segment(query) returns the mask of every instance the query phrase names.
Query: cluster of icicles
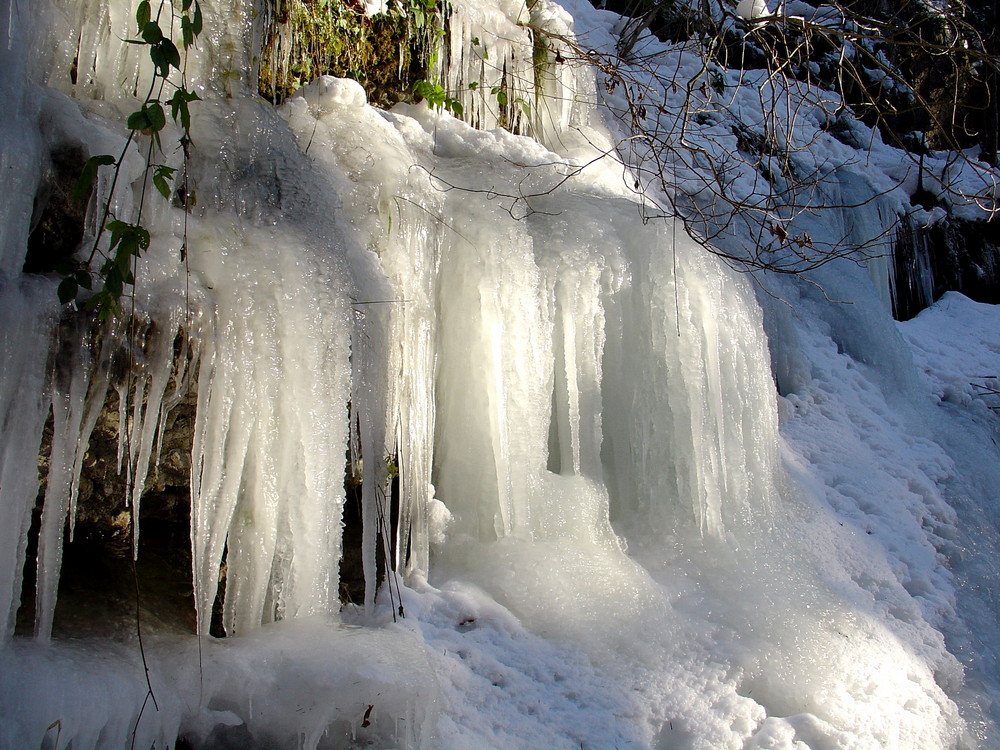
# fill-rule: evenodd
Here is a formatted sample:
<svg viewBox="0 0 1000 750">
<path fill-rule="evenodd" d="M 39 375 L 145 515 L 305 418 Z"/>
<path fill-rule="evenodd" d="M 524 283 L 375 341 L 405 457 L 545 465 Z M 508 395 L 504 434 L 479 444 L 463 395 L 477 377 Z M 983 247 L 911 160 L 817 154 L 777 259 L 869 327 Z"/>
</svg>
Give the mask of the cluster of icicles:
<svg viewBox="0 0 1000 750">
<path fill-rule="evenodd" d="M 12 633 L 36 484 L 33 468 L 46 418 L 52 414 L 53 435 L 38 552 L 36 634 L 51 634 L 65 523 L 72 527 L 81 463 L 109 387 L 117 391 L 122 429 L 119 464 L 129 477 L 131 514 L 137 518 L 148 472 L 155 467 L 167 413 L 190 389 L 197 388 L 197 414 L 191 464 L 191 537 L 198 630 L 207 632 L 224 552 L 228 569 L 224 621 L 229 633 L 246 633 L 269 621 L 337 610 L 345 455 L 363 456 L 364 556 L 368 607 L 374 603 L 387 454 L 399 455 L 401 497 L 393 566 L 402 574 L 430 572 L 432 552 L 450 541 L 576 537 L 615 546 L 610 518 L 653 534 L 684 524 L 721 536 L 726 519 L 771 496 L 776 428 L 771 384 L 759 315 L 747 286 L 669 226 L 642 225 L 632 194 L 620 188 L 621 165 L 597 166 L 562 188 L 566 165 L 593 158 L 583 143 L 611 144 L 596 112 L 582 104 L 593 81 L 583 69 L 555 68 L 534 90 L 532 39 L 517 21 L 528 10 L 455 3 L 449 49 L 460 51 L 440 69 L 484 126 L 494 105 L 486 60 L 514 61 L 522 97 L 559 104 L 535 107 L 534 141 L 497 131 L 476 131 L 420 105 L 388 116 L 367 106 L 359 85 L 321 79 L 276 111 L 253 97 L 215 98 L 208 84 L 195 111 L 195 157 L 188 166 L 200 200 L 192 214 L 166 203 L 149 206 L 143 218 L 154 236 L 136 284 L 135 314 L 100 335 L 56 305 L 48 282 L 19 277 L 31 200 L 41 175 L 26 166 L 19 175 L 25 199 L 6 208 L 3 304 L 3 368 L 0 378 L 3 451 L 0 467 L 0 597 L 8 606 L 3 635 Z M 11 33 L 3 55 L 47 61 L 43 71 L 18 62 L 25 79 L 47 84 L 6 91 L 19 104 L 5 131 L 22 133 L 9 147 L 40 157 L 57 142 L 73 141 L 89 156 L 120 144 L 113 118 L 129 104 L 114 82 L 149 73 L 127 43 L 128 1 L 42 12 L 35 32 Z M 219 31 L 192 56 L 191 76 L 212 82 L 238 58 L 239 24 L 211 16 Z M 568 17 L 538 2 L 534 19 L 569 35 Z M 125 215 L 137 198 L 126 184 L 111 198 Z M 537 143 L 576 143 L 558 158 Z M 97 203 L 108 198 L 107 180 L 98 185 Z M 481 40 L 501 40 L 483 56 Z M 452 188 L 487 183 L 486 192 Z M 74 54 L 78 78 L 66 78 Z"/>
</svg>

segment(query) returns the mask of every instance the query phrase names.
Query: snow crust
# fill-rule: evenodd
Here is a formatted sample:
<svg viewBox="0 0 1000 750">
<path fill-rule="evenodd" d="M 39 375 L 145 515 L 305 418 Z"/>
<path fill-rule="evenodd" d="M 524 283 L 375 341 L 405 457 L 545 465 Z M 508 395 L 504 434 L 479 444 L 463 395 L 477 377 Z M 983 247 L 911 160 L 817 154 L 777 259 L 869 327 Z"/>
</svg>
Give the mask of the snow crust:
<svg viewBox="0 0 1000 750">
<path fill-rule="evenodd" d="M 120 150 L 131 99 L 119 82 L 150 75 L 126 39 L 131 10 L 119 1 L 33 4 L 9 0 L 1 7 L 0 88 L 12 107 L 0 130 L 0 158 L 12 197 L 0 206 L 0 417 L 0 596 L 8 610 L 0 659 L 0 747 L 169 746 L 182 737 L 196 747 L 653 748 L 965 748 L 997 742 L 996 489 L 1000 484 L 996 418 L 980 387 L 1000 371 L 997 310 L 951 294 L 908 324 L 889 320 L 886 266 L 838 260 L 803 279 L 739 275 L 669 220 L 643 221 L 665 196 L 633 187 L 648 154 L 623 142 L 614 94 L 588 66 L 554 63 L 537 91 L 526 18 L 559 36 L 612 50 L 616 17 L 582 3 L 456 3 L 441 75 L 479 129 L 420 104 L 376 111 L 355 82 L 322 77 L 274 111 L 225 74 L 242 66 L 244 18 L 225 3 L 204 2 L 210 33 L 189 63 L 204 101 L 193 107 L 195 212 L 160 202 L 143 218 L 155 235 L 136 286 L 136 308 L 157 324 L 146 345 L 136 392 L 120 392 L 138 439 L 123 448 L 123 465 L 142 482 L 166 412 L 198 369 L 191 535 L 198 636 L 147 638 L 153 707 L 135 643 L 50 642 L 64 525 L 71 516 L 82 452 L 109 380 L 106 352 L 89 350 L 79 329 L 59 333 L 74 355 L 61 367 L 48 364 L 59 317 L 53 280 L 20 273 L 42 157 L 54 143 L 75 142 L 87 155 Z M 851 209 L 787 216 L 789 232 L 807 232 L 819 245 L 881 243 L 915 176 L 900 155 L 863 131 L 864 154 L 823 131 L 829 111 L 798 91 L 770 91 L 750 73 L 725 73 L 730 101 L 705 102 L 727 117 L 763 122 L 767 101 L 807 101 L 787 137 L 808 145 L 797 157 L 825 173 L 829 201 Z M 13 638 L 42 425 L 51 410 L 55 430 L 39 552 L 37 640 Z M 337 592 L 347 446 L 363 460 L 365 603 L 340 611 Z M 379 521 L 388 472 L 384 457 L 398 451 L 402 500 L 392 588 L 378 585 Z M 498 128 L 498 101 L 488 96 L 497 60 L 509 60 L 530 139 Z M 207 636 L 223 551 L 227 546 L 226 640 Z M 721 156 L 739 151 L 729 124 L 708 118 L 697 145 Z M 142 159 L 134 149 L 113 202 L 123 217 L 133 212 Z M 721 249 L 744 252 L 763 227 L 736 220 L 716 239 Z M 735 185 L 751 203 L 760 195 L 760 181 L 737 168 Z M 672 59 L 679 76 L 695 75 L 698 57 L 680 48 Z M 72 39 L 81 39 L 77 82 L 69 80 Z M 675 178 L 696 188 L 698 171 L 680 162 Z"/>
</svg>

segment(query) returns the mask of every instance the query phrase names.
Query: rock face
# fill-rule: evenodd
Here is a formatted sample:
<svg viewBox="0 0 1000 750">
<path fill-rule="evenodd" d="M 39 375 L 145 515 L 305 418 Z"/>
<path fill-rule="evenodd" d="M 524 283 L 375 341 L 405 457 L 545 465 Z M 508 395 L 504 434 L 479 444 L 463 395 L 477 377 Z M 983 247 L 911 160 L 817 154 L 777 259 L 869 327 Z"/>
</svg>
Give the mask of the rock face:
<svg viewBox="0 0 1000 750">
<path fill-rule="evenodd" d="M 149 474 L 141 505 L 139 556 L 132 564 L 132 513 L 126 501 L 128 487 L 119 466 L 119 396 L 111 387 L 90 441 L 81 476 L 74 533 L 71 538 L 67 527 L 53 635 L 57 637 L 126 637 L 135 632 L 137 607 L 144 631 L 194 632 L 194 623 L 189 532 L 190 514 L 190 460 L 196 401 L 194 392 L 188 394 L 166 414 L 160 455 Z M 39 464 L 41 484 L 30 536 L 17 632 L 28 635 L 33 627 L 35 564 L 35 550 L 52 433 L 48 425 L 43 440 Z"/>
<path fill-rule="evenodd" d="M 364 3 L 354 1 L 329 3 L 318 0 L 275 0 L 271 9 L 270 23 L 266 23 L 258 83 L 259 94 L 277 104 L 302 86 L 323 75 L 351 78 L 363 84 L 372 105 L 388 107 L 400 101 L 414 101 L 411 88 L 414 82 L 429 77 L 428 57 L 445 20 L 436 0 L 417 0 L 406 5 L 393 3 L 385 5 L 385 12 L 369 16 Z"/>
<path fill-rule="evenodd" d="M 53 150 L 43 171 L 43 176 L 39 191 L 35 197 L 31 231 L 29 235 L 23 271 L 27 273 L 46 273 L 55 270 L 59 264 L 72 258 L 83 239 L 86 207 L 89 201 L 90 189 L 81 200 L 74 200 L 72 190 L 82 171 L 85 159 L 80 147 L 64 146 Z"/>
<path fill-rule="evenodd" d="M 918 226 L 905 222 L 899 226 L 893 251 L 893 270 L 895 282 L 893 292 L 893 315 L 899 320 L 908 320 L 949 291 L 958 291 L 976 301 L 994 304 L 1000 303 L 1000 229 L 995 222 L 950 219 L 927 226 Z"/>
</svg>

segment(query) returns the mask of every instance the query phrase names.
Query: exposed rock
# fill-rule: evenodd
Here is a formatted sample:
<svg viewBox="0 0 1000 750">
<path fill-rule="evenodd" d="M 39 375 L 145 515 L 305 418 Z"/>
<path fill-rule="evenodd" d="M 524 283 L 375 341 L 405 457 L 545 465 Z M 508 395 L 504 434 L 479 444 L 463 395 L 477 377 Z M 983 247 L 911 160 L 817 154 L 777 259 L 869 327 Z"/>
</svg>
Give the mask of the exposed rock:
<svg viewBox="0 0 1000 750">
<path fill-rule="evenodd" d="M 351 78 L 364 85 L 370 104 L 387 108 L 401 101 L 413 101 L 411 87 L 414 82 L 428 77 L 429 50 L 440 42 L 436 31 L 443 27 L 443 13 L 434 1 L 414 0 L 406 6 L 390 2 L 386 12 L 371 16 L 365 12 L 364 2 L 326 2 L 322 0 L 272 0 L 269 21 L 265 25 L 258 84 L 260 94 L 274 103 L 285 99 L 298 88 L 323 75 Z"/>
<path fill-rule="evenodd" d="M 78 146 L 64 146 L 54 149 L 44 170 L 40 186 L 34 202 L 34 209 L 23 270 L 28 273 L 47 273 L 55 270 L 59 264 L 70 259 L 78 248 L 83 238 L 87 200 L 73 200 L 72 192 L 85 163 L 84 154 Z"/>
<path fill-rule="evenodd" d="M 958 291 L 979 302 L 1000 304 L 1000 229 L 996 222 L 952 220 L 925 226 L 902 224 L 898 230 L 893 252 L 894 293 L 893 314 L 899 320 L 908 320 L 935 301 L 947 291 Z"/>
<path fill-rule="evenodd" d="M 132 512 L 127 502 L 127 483 L 118 466 L 119 396 L 111 387 L 91 438 L 81 474 L 75 528 L 71 541 L 67 524 L 53 635 L 57 637 L 127 637 L 135 632 L 137 601 L 142 628 L 164 632 L 193 632 L 195 624 L 191 567 L 189 473 L 196 400 L 192 391 L 167 413 L 160 456 L 149 474 L 140 506 L 139 556 L 132 567 Z M 33 628 L 36 543 L 52 435 L 51 420 L 44 433 L 39 465 L 41 481 L 27 553 L 21 606 L 18 615 L 18 633 L 29 634 Z"/>
</svg>

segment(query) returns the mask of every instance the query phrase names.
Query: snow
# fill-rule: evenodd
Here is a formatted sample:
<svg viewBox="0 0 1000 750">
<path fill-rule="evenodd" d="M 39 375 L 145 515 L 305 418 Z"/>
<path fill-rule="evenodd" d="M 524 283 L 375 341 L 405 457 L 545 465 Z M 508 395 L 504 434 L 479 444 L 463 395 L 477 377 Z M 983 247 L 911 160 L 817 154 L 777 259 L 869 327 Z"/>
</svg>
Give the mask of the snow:
<svg viewBox="0 0 1000 750">
<path fill-rule="evenodd" d="M 574 33 L 598 54 L 613 49 L 615 16 L 581 3 L 455 3 L 449 56 L 437 71 L 480 129 L 420 104 L 377 111 L 356 82 L 321 77 L 275 111 L 225 76 L 244 55 L 242 21 L 227 5 L 205 2 L 207 37 L 188 71 L 205 99 L 193 107 L 195 211 L 160 202 L 143 216 L 155 239 L 140 268 L 135 308 L 151 325 L 131 390 L 116 383 L 136 438 L 122 447 L 123 462 L 141 483 L 169 408 L 198 369 L 191 535 L 197 635 L 146 634 L 151 703 L 137 643 L 50 640 L 64 524 L 71 517 L 82 450 L 108 380 L 105 350 L 90 351 L 83 330 L 63 330 L 66 362 L 49 367 L 59 313 L 53 280 L 20 273 L 40 155 L 54 143 L 76 141 L 87 154 L 119 151 L 131 96 L 120 82 L 149 74 L 127 44 L 128 3 L 44 3 L 37 26 L 3 27 L 1 88 L 15 106 L 0 128 L 0 161 L 10 173 L 12 199 L 0 207 L 0 348 L 0 596 L 8 608 L 0 654 L 0 748 L 169 746 L 182 736 L 195 747 L 722 748 L 967 748 L 997 744 L 1000 647 L 995 499 L 1000 476 L 996 415 L 985 389 L 1000 372 L 997 308 L 950 294 L 907 324 L 889 319 L 887 264 L 877 257 L 916 180 L 915 166 L 859 123 L 849 123 L 857 148 L 827 132 L 839 105 L 829 93 L 721 69 L 723 94 L 706 87 L 699 124 L 684 123 L 699 149 L 730 166 L 733 192 L 760 214 L 709 217 L 716 250 L 745 258 L 756 238 L 793 263 L 765 225 L 775 197 L 740 150 L 734 124 L 794 145 L 798 167 L 824 176 L 819 201 L 847 208 L 776 213 L 789 235 L 859 253 L 796 277 L 738 273 L 667 219 L 644 221 L 670 202 L 650 173 L 651 149 L 624 138 L 622 93 L 570 54 Z M 51 409 L 55 437 L 40 541 L 36 640 L 13 636 L 42 426 Z M 347 447 L 363 469 L 365 603 L 341 608 L 337 596 Z M 392 590 L 376 583 L 388 455 L 400 466 L 400 526 Z M 498 128 L 493 61 L 508 59 L 526 109 L 519 136 Z M 564 57 L 535 88 L 528 19 L 547 29 Z M 701 59 L 686 48 L 665 49 L 647 35 L 635 49 L 665 54 L 677 76 L 697 77 Z M 134 210 L 141 158 L 134 144 L 113 202 L 124 217 Z M 694 193 L 706 183 L 695 149 L 672 153 L 672 176 Z M 207 636 L 224 549 L 228 549 L 224 640 Z M 994 173 L 970 167 L 946 181 L 960 197 L 990 185 Z M 655 121 L 672 133 L 683 102 L 667 87 Z M 81 38 L 80 81 L 68 80 L 69 38 Z M 0 19 L 24 16 L 24 2 L 8 0 Z"/>
</svg>

